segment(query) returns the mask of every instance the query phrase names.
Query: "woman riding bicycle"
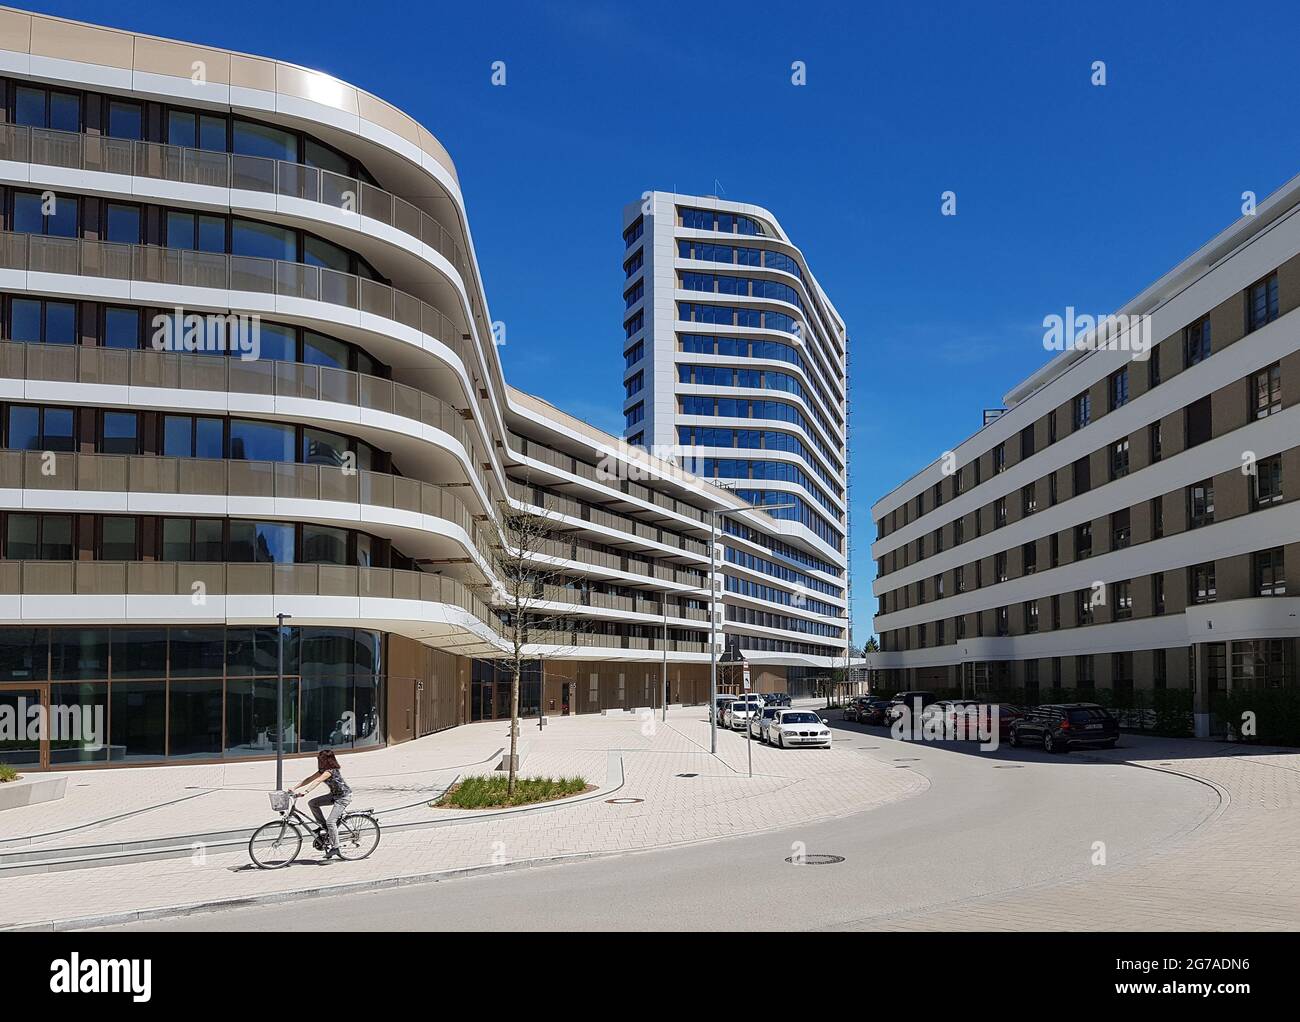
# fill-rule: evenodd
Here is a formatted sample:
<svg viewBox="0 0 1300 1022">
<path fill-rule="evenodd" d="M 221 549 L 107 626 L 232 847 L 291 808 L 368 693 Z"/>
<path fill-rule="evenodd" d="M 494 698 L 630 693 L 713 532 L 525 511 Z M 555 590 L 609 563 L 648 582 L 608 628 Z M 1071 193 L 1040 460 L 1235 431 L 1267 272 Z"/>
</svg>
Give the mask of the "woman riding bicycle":
<svg viewBox="0 0 1300 1022">
<path fill-rule="evenodd" d="M 338 846 L 337 822 L 344 815 L 352 797 L 352 790 L 343 778 L 338 761 L 332 750 L 322 749 L 317 754 L 317 772 L 290 790 L 291 794 L 302 795 L 321 783 L 325 783 L 329 789 L 328 793 L 310 800 L 309 805 L 316 820 L 328 833 L 329 845 L 324 859 L 343 858 Z M 324 816 L 322 808 L 328 805 L 333 807 L 328 820 Z"/>
</svg>

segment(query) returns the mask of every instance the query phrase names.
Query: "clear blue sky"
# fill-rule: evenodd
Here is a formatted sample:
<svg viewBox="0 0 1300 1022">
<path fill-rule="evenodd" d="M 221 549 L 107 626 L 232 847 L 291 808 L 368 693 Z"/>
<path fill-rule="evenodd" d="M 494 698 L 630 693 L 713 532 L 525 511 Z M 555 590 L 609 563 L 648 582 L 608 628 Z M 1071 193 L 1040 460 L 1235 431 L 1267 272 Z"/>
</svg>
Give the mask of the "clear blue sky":
<svg viewBox="0 0 1300 1022">
<path fill-rule="evenodd" d="M 48 13 L 269 55 L 330 72 L 385 98 L 422 121 L 445 144 L 458 164 L 493 317 L 507 323 L 506 371 L 511 382 L 614 432 L 621 431 L 621 206 L 648 188 L 711 193 L 764 205 L 778 214 L 849 325 L 852 342 L 855 639 L 867 637 L 873 612 L 870 503 L 979 426 L 981 411 L 1045 361 L 1041 320 L 1069 305 L 1095 314 L 1116 308 L 1238 216 L 1243 190 L 1263 197 L 1300 171 L 1300 134 L 1295 129 L 1299 11 L 1290 3 L 1131 2 L 907 3 L 495 3 L 179 2 L 82 2 L 35 3 Z M 940 216 L 940 193 L 956 191 L 958 216 Z M 507 87 L 490 86 L 490 64 L 507 63 Z M 1107 85 L 1090 85 L 1092 61 L 1106 61 Z M 807 63 L 807 86 L 790 84 L 793 60 Z"/>
</svg>

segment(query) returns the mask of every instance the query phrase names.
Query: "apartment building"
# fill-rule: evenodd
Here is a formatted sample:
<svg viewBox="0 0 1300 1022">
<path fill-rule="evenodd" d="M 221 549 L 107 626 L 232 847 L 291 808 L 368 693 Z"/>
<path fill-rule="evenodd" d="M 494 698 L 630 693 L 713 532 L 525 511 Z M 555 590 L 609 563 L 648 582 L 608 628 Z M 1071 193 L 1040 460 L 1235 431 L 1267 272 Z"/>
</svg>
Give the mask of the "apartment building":
<svg viewBox="0 0 1300 1022">
<path fill-rule="evenodd" d="M 847 330 L 796 246 L 771 212 L 757 206 L 709 197 L 653 191 L 623 209 L 625 439 L 733 490 L 748 503 L 789 505 L 771 514 L 798 525 L 828 560 L 843 567 L 847 552 Z"/>
<path fill-rule="evenodd" d="M 747 509 L 745 495 L 704 481 L 508 385 L 501 368 L 456 168 L 430 131 L 362 89 L 284 62 L 0 8 L 0 607 L 0 716 L 13 720 L 34 707 L 103 717 L 103 734 L 0 733 L 0 759 L 29 769 L 205 761 L 273 754 L 280 636 L 285 638 L 285 743 L 291 753 L 369 748 L 508 713 L 508 682 L 500 667 L 512 633 L 499 556 L 516 545 L 504 524 L 511 508 L 546 522 L 547 544 L 527 555 L 547 568 L 547 583 L 523 616 L 532 661 L 521 690 L 525 715 L 650 707 L 670 702 L 703 702 L 714 652 L 742 655 L 760 691 L 825 674 L 844 654 L 847 581 L 842 556 L 805 523 Z M 710 648 L 710 599 L 717 593 L 717 643 Z"/>
<path fill-rule="evenodd" d="M 1135 691 L 1179 688 L 1190 692 L 1198 733 L 1208 733 L 1222 693 L 1295 685 L 1300 602 L 1286 575 L 1300 570 L 1300 245 L 1300 185 L 1297 178 L 1157 281 L 1119 312 L 1118 329 L 1087 331 L 1004 397 L 1004 412 L 875 503 L 879 654 L 871 659 L 885 688 L 1023 689 L 1046 700 L 1054 689 Z"/>
</svg>

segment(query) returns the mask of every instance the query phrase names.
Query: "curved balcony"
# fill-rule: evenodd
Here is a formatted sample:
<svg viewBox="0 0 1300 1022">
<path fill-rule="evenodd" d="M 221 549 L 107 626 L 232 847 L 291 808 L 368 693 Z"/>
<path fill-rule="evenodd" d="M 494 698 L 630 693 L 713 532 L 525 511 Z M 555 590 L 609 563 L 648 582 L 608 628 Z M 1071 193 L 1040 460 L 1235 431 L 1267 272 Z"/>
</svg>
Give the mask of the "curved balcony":
<svg viewBox="0 0 1300 1022">
<path fill-rule="evenodd" d="M 459 442 L 470 459 L 470 465 L 485 494 L 491 494 L 487 476 L 478 467 L 484 460 L 460 411 L 442 399 L 411 386 L 357 372 L 294 362 L 238 359 L 221 356 L 0 341 L 0 380 L 5 379 L 223 393 L 325 401 L 401 417 L 442 431 Z"/>
<path fill-rule="evenodd" d="M 206 186 L 251 191 L 320 203 L 380 222 L 437 251 L 454 266 L 468 286 L 473 279 L 467 255 L 454 234 L 433 217 L 406 200 L 364 181 L 310 166 L 272 159 L 19 125 L 0 125 L 0 160 Z"/>
<path fill-rule="evenodd" d="M 405 292 L 359 276 L 301 263 L 257 257 L 6 232 L 0 232 L 0 270 L 97 278 L 116 281 L 234 291 L 322 303 L 391 321 L 428 336 L 450 348 L 466 367 L 479 364 L 469 342 L 452 319 L 433 306 Z"/>
<path fill-rule="evenodd" d="M 180 509 L 182 502 L 173 499 L 182 496 L 316 501 L 358 505 L 358 514 L 345 520 L 366 523 L 386 521 L 374 511 L 393 511 L 435 518 L 458 526 L 470 540 L 481 560 L 480 569 L 489 578 L 495 555 L 492 540 L 466 505 L 446 488 L 403 477 L 361 470 L 346 472 L 337 467 L 294 463 L 176 458 L 146 455 L 54 454 L 52 473 L 44 451 L 0 451 L 0 488 L 56 493 L 60 491 L 99 492 L 119 498 L 118 513 L 179 514 L 193 513 L 225 516 L 226 510 L 204 505 L 191 512 Z M 153 507 L 143 500 L 131 500 L 131 495 L 154 496 Z M 270 505 L 263 514 L 274 513 Z"/>
</svg>

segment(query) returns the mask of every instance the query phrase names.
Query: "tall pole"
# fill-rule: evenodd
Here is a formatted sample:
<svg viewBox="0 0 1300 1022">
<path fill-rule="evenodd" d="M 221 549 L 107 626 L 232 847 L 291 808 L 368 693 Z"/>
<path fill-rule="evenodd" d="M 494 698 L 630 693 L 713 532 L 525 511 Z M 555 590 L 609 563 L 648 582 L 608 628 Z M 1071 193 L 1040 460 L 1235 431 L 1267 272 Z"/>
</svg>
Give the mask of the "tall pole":
<svg viewBox="0 0 1300 1022">
<path fill-rule="evenodd" d="M 668 679 L 668 663 L 667 659 L 668 643 L 668 630 L 667 593 L 665 592 L 662 597 L 663 601 L 663 647 L 662 670 L 662 720 L 666 722 L 666 712 L 669 698 Z"/>
<path fill-rule="evenodd" d="M 716 560 L 717 538 L 717 510 L 710 510 L 710 651 L 711 655 L 710 678 L 710 734 L 711 754 L 717 755 L 717 652 L 716 645 L 717 597 Z"/>
<path fill-rule="evenodd" d="M 292 616 L 284 613 L 276 613 L 278 642 L 277 659 L 276 752 L 276 790 L 283 790 L 284 715 L 284 621 Z"/>
</svg>

